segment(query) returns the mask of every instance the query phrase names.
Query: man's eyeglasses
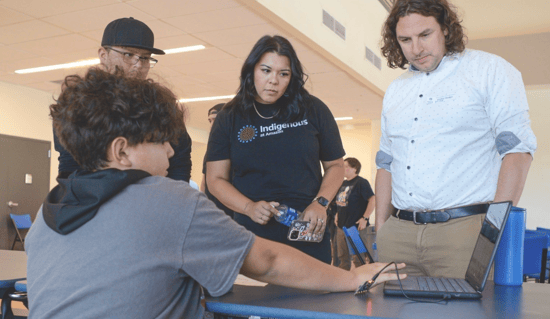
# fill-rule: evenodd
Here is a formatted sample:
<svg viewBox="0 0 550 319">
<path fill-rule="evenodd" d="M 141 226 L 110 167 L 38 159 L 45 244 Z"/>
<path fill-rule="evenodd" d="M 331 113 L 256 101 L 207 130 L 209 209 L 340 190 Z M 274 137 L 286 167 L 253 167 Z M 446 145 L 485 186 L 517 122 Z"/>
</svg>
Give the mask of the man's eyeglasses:
<svg viewBox="0 0 550 319">
<path fill-rule="evenodd" d="M 123 61 L 128 64 L 135 65 L 140 59 L 142 64 L 149 64 L 151 69 L 155 66 L 158 61 L 157 59 L 150 57 L 146 57 L 138 55 L 133 53 L 121 51 L 115 49 L 111 47 L 106 47 L 106 49 L 114 51 L 122 55 L 123 57 Z"/>
</svg>

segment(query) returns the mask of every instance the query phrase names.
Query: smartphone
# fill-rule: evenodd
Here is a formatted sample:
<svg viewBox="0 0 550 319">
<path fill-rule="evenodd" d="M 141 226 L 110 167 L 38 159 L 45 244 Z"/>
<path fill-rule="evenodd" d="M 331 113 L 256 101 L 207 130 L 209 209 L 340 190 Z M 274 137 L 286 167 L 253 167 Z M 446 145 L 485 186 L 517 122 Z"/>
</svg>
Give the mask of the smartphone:
<svg viewBox="0 0 550 319">
<path fill-rule="evenodd" d="M 308 234 L 307 230 L 310 224 L 311 223 L 306 221 L 300 220 L 293 220 L 290 227 L 288 234 L 288 239 L 291 241 L 319 242 L 322 241 L 324 233 L 317 235 L 316 234 L 310 235 Z"/>
</svg>

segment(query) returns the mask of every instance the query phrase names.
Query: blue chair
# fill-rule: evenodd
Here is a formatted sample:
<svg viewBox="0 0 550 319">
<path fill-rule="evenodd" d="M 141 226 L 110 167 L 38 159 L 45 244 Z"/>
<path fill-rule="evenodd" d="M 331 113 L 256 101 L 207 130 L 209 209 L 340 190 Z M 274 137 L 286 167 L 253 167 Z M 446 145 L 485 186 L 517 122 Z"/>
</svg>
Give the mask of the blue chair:
<svg viewBox="0 0 550 319">
<path fill-rule="evenodd" d="M 523 273 L 525 282 L 527 278 L 535 278 L 539 283 L 544 283 L 546 279 L 546 267 L 548 251 L 548 246 L 550 238 L 549 234 L 540 231 L 526 230 L 525 234 L 524 249 L 524 269 Z"/>
<path fill-rule="evenodd" d="M 360 237 L 359 232 L 355 225 L 349 228 L 343 227 L 344 232 L 348 246 L 349 251 L 358 257 L 362 265 L 366 264 L 361 254 L 365 254 L 368 258 L 370 263 L 373 263 L 374 261 L 371 255 Z"/>
<path fill-rule="evenodd" d="M 547 273 L 546 277 L 549 278 L 549 284 L 550 282 L 550 253 L 547 257 L 546 273 Z M 550 229 L 541 227 L 537 227 L 536 231 L 543 232 L 549 235 L 550 237 Z M 550 238 L 549 241 L 549 247 L 548 247 L 550 250 Z"/>
<path fill-rule="evenodd" d="M 28 230 L 32 225 L 32 223 L 31 218 L 29 214 L 21 215 L 10 214 L 10 216 L 14 225 L 16 231 L 16 235 L 13 242 L 11 249 L 12 250 L 13 250 L 17 241 L 20 241 L 24 247 L 24 238 L 21 233 L 21 230 Z"/>
<path fill-rule="evenodd" d="M 16 281 L 14 288 L 10 288 L 10 291 L 4 294 L 3 298 L 1 319 L 25 318 L 27 317 L 19 315 L 15 316 L 14 311 L 12 308 L 12 301 L 21 301 L 28 310 L 27 285 L 27 280 Z"/>
</svg>

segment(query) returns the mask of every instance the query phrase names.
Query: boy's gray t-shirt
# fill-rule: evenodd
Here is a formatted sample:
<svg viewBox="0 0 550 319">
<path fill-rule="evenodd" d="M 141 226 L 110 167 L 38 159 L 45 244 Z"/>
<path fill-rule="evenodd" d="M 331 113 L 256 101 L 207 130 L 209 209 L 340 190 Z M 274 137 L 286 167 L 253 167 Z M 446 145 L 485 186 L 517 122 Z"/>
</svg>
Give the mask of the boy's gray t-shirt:
<svg viewBox="0 0 550 319">
<path fill-rule="evenodd" d="M 201 193 L 191 188 L 187 183 L 162 177 L 149 177 L 131 185 L 101 206 L 94 218 L 67 236 L 56 233 L 45 224 L 41 208 L 26 238 L 25 248 L 28 256 L 27 279 L 28 283 L 30 318 L 202 318 L 205 309 L 200 305 L 200 284 L 214 296 L 219 296 L 229 291 L 254 241 L 254 235 L 232 220 Z"/>
</svg>

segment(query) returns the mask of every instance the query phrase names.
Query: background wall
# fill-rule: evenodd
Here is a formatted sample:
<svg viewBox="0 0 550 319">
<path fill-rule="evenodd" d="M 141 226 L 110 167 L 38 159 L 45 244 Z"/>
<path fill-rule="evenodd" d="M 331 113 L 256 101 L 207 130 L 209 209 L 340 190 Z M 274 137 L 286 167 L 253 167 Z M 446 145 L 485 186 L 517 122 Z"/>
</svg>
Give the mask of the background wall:
<svg viewBox="0 0 550 319">
<path fill-rule="evenodd" d="M 49 105 L 54 102 L 52 95 L 48 93 L 35 89 L 3 82 L 0 82 L 0 134 L 4 134 L 41 140 L 50 141 L 52 153 L 51 159 L 50 182 L 51 188 L 57 184 L 56 180 L 58 163 L 58 153 L 54 151 L 52 125 L 49 116 Z M 0 154 L 5 151 L 0 149 Z"/>
<path fill-rule="evenodd" d="M 527 93 L 530 109 L 530 116 L 532 123 L 532 128 L 537 138 L 538 148 L 535 154 L 528 176 L 524 191 L 518 206 L 526 208 L 527 212 L 527 228 L 533 229 L 538 226 L 541 227 L 550 228 L 549 206 L 546 200 L 549 196 L 550 184 L 550 144 L 549 142 L 550 130 L 548 123 L 550 123 L 550 87 L 542 87 L 538 88 L 528 88 Z"/>
</svg>

